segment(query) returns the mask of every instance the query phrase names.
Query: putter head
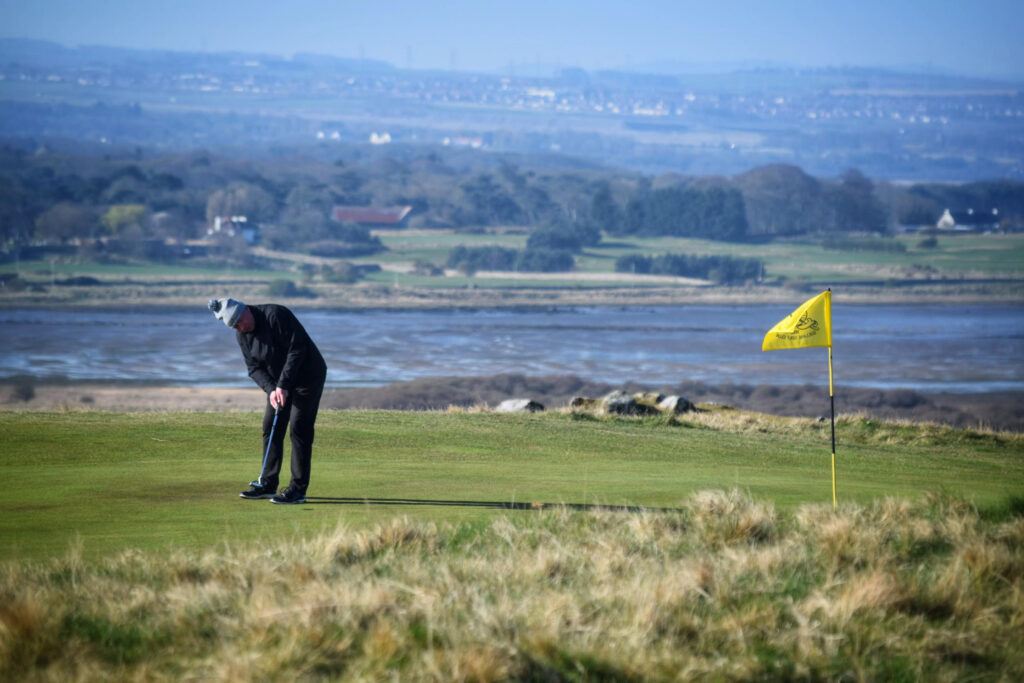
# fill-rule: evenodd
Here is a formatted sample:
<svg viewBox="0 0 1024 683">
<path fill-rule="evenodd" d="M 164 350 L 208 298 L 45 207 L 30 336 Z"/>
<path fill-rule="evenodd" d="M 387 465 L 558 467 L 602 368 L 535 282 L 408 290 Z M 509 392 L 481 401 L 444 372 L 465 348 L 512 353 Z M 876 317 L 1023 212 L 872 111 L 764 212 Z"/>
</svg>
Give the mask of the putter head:
<svg viewBox="0 0 1024 683">
<path fill-rule="evenodd" d="M 262 486 L 261 482 L 259 480 L 255 480 L 250 482 L 249 485 L 254 487 L 258 486 Z"/>
</svg>

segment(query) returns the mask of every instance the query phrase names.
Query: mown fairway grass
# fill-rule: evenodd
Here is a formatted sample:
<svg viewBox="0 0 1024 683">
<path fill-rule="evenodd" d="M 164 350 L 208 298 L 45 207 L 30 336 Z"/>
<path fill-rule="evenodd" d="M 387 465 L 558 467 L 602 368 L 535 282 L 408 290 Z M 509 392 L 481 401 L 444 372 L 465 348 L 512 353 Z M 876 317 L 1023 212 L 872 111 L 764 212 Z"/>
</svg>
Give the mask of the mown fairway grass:
<svg viewBox="0 0 1024 683">
<path fill-rule="evenodd" d="M 499 514 L 532 514 L 455 503 L 466 501 L 572 503 L 677 507 L 694 491 L 735 487 L 787 509 L 803 503 L 831 503 L 828 424 L 721 410 L 681 417 L 678 421 L 596 418 L 551 413 L 526 416 L 485 413 L 450 413 L 326 411 L 319 417 L 310 496 L 331 499 L 292 508 L 239 499 L 238 492 L 260 472 L 259 415 L 119 413 L 0 414 L 0 464 L 8 485 L 0 502 L 0 551 L 7 560 L 56 556 L 80 540 L 85 557 L 95 557 L 130 548 L 165 551 L 314 534 L 343 522 L 362 528 L 402 514 L 425 521 L 487 521 Z M 918 497 L 929 491 L 945 491 L 987 507 L 1024 492 L 1024 441 L 1020 436 L 995 435 L 933 427 L 901 426 L 849 417 L 838 426 L 839 500 L 865 502 L 884 496 Z M 403 504 L 359 501 L 390 498 L 448 504 Z"/>
</svg>

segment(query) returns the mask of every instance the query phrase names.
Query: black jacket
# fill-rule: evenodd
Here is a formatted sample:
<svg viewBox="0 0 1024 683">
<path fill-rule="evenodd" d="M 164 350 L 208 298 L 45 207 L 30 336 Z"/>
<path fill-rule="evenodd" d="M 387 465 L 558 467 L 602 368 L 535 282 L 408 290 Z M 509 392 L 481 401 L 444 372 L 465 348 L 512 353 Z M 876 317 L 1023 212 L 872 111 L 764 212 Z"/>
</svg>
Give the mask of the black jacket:
<svg viewBox="0 0 1024 683">
<path fill-rule="evenodd" d="M 323 386 L 326 376 L 326 364 L 318 349 L 294 314 L 287 307 L 271 304 L 247 306 L 255 320 L 254 331 L 248 334 L 238 331 L 236 336 L 247 366 L 249 376 L 265 391 L 269 393 L 278 387 L 290 391 L 296 388 L 318 388 Z"/>
</svg>

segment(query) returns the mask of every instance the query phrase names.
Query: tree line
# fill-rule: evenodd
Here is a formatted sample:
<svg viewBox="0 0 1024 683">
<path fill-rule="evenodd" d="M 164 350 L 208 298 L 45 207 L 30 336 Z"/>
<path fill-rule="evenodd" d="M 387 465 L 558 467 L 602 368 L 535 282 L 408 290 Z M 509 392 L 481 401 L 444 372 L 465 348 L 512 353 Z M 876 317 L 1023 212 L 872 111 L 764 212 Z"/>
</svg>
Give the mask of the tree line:
<svg viewBox="0 0 1024 683">
<path fill-rule="evenodd" d="M 40 242 L 56 244 L 91 238 L 186 240 L 206 236 L 215 216 L 245 215 L 250 224 L 260 225 L 262 242 L 275 249 L 366 254 L 381 249 L 363 226 L 343 226 L 330 219 L 332 205 L 407 205 L 413 207 L 407 227 L 469 229 L 517 225 L 531 230 L 529 251 L 574 251 L 595 244 L 602 236 L 683 236 L 735 242 L 806 236 L 817 238 L 852 233 L 886 234 L 899 224 L 932 225 L 949 208 L 960 223 L 1009 227 L 1024 224 L 1024 182 L 999 180 L 961 184 L 917 184 L 907 187 L 875 182 L 853 169 L 831 180 L 811 177 L 795 166 L 767 165 L 730 178 L 643 174 L 594 168 L 518 167 L 511 158 L 497 155 L 449 156 L 443 151 L 406 150 L 393 156 L 362 156 L 358 153 L 332 160 L 314 156 L 240 158 L 197 152 L 153 156 L 141 150 L 75 155 L 41 150 L 34 154 L 11 146 L 0 148 L 0 243 L 4 248 Z"/>
<path fill-rule="evenodd" d="M 700 255 L 668 253 L 651 257 L 637 254 L 626 255 L 617 259 L 615 265 L 616 272 L 659 275 L 668 275 L 709 280 L 718 284 L 737 283 L 760 280 L 764 273 L 764 265 L 760 260 L 716 255 L 704 256 Z"/>
</svg>

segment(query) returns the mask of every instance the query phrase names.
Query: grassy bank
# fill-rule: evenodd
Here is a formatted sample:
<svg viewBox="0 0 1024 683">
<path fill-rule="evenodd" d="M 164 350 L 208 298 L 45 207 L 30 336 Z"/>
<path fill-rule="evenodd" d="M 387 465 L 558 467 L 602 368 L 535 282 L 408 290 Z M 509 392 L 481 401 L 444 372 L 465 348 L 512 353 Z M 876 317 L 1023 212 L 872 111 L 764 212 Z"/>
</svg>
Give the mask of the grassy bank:
<svg viewBox="0 0 1024 683">
<path fill-rule="evenodd" d="M 527 396 L 550 409 L 565 408 L 574 396 L 603 396 L 618 388 L 633 393 L 642 391 L 684 396 L 695 403 L 729 405 L 740 409 L 793 417 L 821 417 L 824 397 L 820 387 L 727 384 L 713 385 L 691 381 L 659 385 L 628 384 L 616 385 L 585 380 L 571 375 L 523 375 L 514 373 L 484 376 L 422 378 L 375 387 L 327 388 L 320 408 L 350 410 L 399 410 L 434 411 L 457 407 L 468 409 L 497 405 L 511 396 Z M 84 411 L 145 412 L 247 412 L 263 409 L 266 396 L 250 388 L 194 387 L 106 383 L 57 379 L 40 381 L 24 377 L 0 381 L 0 403 L 6 412 L 80 412 Z M 937 394 L 898 389 L 872 389 L 841 386 L 836 388 L 837 411 L 874 419 L 931 422 L 955 427 L 1024 433 L 1024 392 L 1001 392 L 958 394 Z"/>
<path fill-rule="evenodd" d="M 1020 636 L 1024 621 L 1024 518 L 1005 509 L 993 519 L 958 499 L 934 495 L 913 503 L 895 498 L 833 510 L 817 504 L 780 512 L 773 504 L 735 492 L 705 491 L 686 496 L 675 513 L 646 513 L 545 511 L 522 515 L 497 514 L 473 524 L 439 524 L 411 515 L 360 529 L 344 524 L 306 539 L 273 540 L 239 549 L 176 552 L 168 558 L 127 550 L 90 563 L 75 550 L 47 563 L 9 565 L 0 578 L 0 671 L 10 680 L 183 679 L 250 680 L 718 680 L 1020 680 L 1024 673 Z"/>
<path fill-rule="evenodd" d="M 344 522 L 361 529 L 404 514 L 429 522 L 475 522 L 492 519 L 502 504 L 541 502 L 679 507 L 696 490 L 737 487 L 784 509 L 831 500 L 828 423 L 723 410 L 681 417 L 678 421 L 586 418 L 560 414 L 428 413 L 325 410 L 318 421 L 311 496 L 320 497 L 309 505 L 289 508 L 237 498 L 238 491 L 260 472 L 259 414 L 147 413 L 0 413 L 0 463 L 10 484 L 0 502 L 0 551 L 6 559 L 43 558 L 63 554 L 72 543 L 81 543 L 83 556 L 90 559 L 132 548 L 164 552 L 314 535 Z M 866 503 L 883 496 L 919 497 L 930 491 L 947 491 L 986 507 L 1024 490 L 1024 437 L 848 418 L 838 424 L 839 500 Z"/>
</svg>

